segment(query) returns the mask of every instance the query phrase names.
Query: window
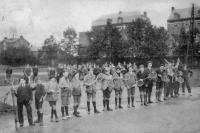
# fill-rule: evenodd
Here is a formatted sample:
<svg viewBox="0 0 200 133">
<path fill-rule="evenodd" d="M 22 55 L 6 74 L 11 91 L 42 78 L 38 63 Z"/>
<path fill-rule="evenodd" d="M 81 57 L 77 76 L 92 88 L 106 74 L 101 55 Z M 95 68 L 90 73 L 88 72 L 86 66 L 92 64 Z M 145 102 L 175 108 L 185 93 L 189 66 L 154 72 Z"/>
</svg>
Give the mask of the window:
<svg viewBox="0 0 200 133">
<path fill-rule="evenodd" d="M 122 17 L 118 17 L 118 23 L 123 23 L 123 18 Z"/>
<path fill-rule="evenodd" d="M 200 9 L 198 9 L 198 15 L 200 15 Z"/>
<path fill-rule="evenodd" d="M 180 14 L 176 13 L 174 13 L 175 20 L 176 19 L 180 19 Z"/>
<path fill-rule="evenodd" d="M 175 23 L 174 27 L 178 27 L 177 23 L 176 25 Z"/>
<path fill-rule="evenodd" d="M 108 18 L 107 20 L 107 24 L 111 24 L 112 23 L 112 19 Z"/>
</svg>

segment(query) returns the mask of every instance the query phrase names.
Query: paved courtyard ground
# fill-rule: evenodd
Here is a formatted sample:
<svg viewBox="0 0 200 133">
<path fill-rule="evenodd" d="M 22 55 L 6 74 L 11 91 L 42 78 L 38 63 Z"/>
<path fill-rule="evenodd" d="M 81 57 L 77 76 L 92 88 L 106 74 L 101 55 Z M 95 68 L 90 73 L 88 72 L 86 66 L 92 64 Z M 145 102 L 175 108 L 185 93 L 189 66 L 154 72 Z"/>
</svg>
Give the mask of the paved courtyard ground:
<svg viewBox="0 0 200 133">
<path fill-rule="evenodd" d="M 123 103 L 124 109 L 122 110 L 116 110 L 112 112 L 103 112 L 97 115 L 92 114 L 88 116 L 84 108 L 81 109 L 82 117 L 80 118 L 73 118 L 69 120 L 63 121 L 62 120 L 58 123 L 51 123 L 48 115 L 45 116 L 45 123 L 44 127 L 37 126 L 33 127 L 25 127 L 20 129 L 16 132 L 14 129 L 13 115 L 5 115 L 0 117 L 0 132 L 3 133 L 65 133 L 63 132 L 72 133 L 134 133 L 194 133 L 199 133 L 200 131 L 200 88 L 193 88 L 193 96 L 183 95 L 181 94 L 179 98 L 172 98 L 168 100 L 161 103 L 154 103 L 146 107 L 139 106 L 140 102 L 136 102 L 136 108 L 127 109 L 125 99 Z M 102 108 L 100 105 L 99 107 L 101 110 Z M 111 105 L 114 107 L 114 104 Z M 137 97 L 137 101 L 139 100 Z"/>
<path fill-rule="evenodd" d="M 99 109 L 102 113 L 98 115 L 92 115 L 88 116 L 86 112 L 86 95 L 83 89 L 82 93 L 81 104 L 80 109 L 82 117 L 77 119 L 78 118 L 73 118 L 70 120 L 65 121 L 61 121 L 58 123 L 51 123 L 49 118 L 50 108 L 47 102 L 44 103 L 45 125 L 44 127 L 36 127 L 32 128 L 26 127 L 19 130 L 18 129 L 18 133 L 60 133 L 64 132 L 73 133 L 107 133 L 105 132 L 114 133 L 127 133 L 131 132 L 148 133 L 177 133 L 184 133 L 192 132 L 190 133 L 200 132 L 200 82 L 200 70 L 193 70 L 194 74 L 190 81 L 193 88 L 192 87 L 193 96 L 191 97 L 182 95 L 178 98 L 174 98 L 164 102 L 160 103 L 154 103 L 147 107 L 142 107 L 140 106 L 138 89 L 136 89 L 136 108 L 127 109 L 127 94 L 126 89 L 123 93 L 122 104 L 123 102 L 124 109 L 111 112 L 102 112 L 102 93 L 100 90 L 97 94 L 97 105 Z M 15 133 L 14 128 L 14 119 L 12 114 L 0 114 L 0 133 Z M 10 86 L 0 86 L 0 96 L 4 95 L 6 92 L 10 91 Z M 44 82 L 47 78 L 47 73 L 43 71 L 40 75 Z M 114 93 L 112 93 L 111 103 L 112 108 L 114 108 Z M 60 106 L 60 99 L 57 108 L 59 117 L 61 117 Z M 10 94 L 7 101 L 12 106 L 12 100 Z M 72 106 L 73 101 L 71 98 L 70 110 L 70 114 L 72 114 Z M 36 116 L 36 111 L 33 103 L 33 115 Z M 154 87 L 152 95 L 155 96 L 155 89 Z M 4 77 L 4 73 L 0 73 L 0 77 Z M 29 125 L 26 121 L 25 126 Z M 26 110 L 24 110 L 24 114 L 26 115 Z M 19 75 L 16 72 L 15 76 Z M 154 102 L 156 97 L 153 97 Z M 0 78 L 1 80 L 4 78 Z"/>
</svg>

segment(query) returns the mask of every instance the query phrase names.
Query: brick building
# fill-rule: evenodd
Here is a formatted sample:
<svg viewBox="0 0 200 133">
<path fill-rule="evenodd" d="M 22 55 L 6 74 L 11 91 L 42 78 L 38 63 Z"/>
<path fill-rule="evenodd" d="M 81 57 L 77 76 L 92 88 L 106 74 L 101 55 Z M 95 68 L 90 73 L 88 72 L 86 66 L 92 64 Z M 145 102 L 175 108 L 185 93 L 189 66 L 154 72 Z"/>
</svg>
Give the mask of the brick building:
<svg viewBox="0 0 200 133">
<path fill-rule="evenodd" d="M 185 28 L 186 31 L 189 31 L 191 18 L 192 11 L 192 7 L 189 8 L 175 9 L 175 7 L 171 7 L 171 13 L 167 21 L 167 27 L 170 34 L 178 35 L 180 32 L 180 30 L 182 27 Z M 196 29 L 197 27 L 200 31 L 200 6 L 195 6 L 194 9 L 194 25 Z"/>
</svg>

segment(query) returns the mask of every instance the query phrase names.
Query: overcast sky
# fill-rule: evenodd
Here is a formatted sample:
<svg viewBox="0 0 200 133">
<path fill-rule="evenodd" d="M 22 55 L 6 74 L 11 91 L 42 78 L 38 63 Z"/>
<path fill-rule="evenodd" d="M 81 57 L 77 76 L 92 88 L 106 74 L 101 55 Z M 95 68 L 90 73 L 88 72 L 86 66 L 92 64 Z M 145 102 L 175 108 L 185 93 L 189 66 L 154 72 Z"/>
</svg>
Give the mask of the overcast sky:
<svg viewBox="0 0 200 133">
<path fill-rule="evenodd" d="M 12 32 L 16 32 L 18 36 L 22 34 L 31 44 L 39 46 L 45 41 L 43 40 L 53 34 L 59 40 L 62 36 L 63 30 L 69 26 L 73 26 L 77 31 L 77 32 L 90 30 L 91 24 L 92 21 L 103 15 L 111 13 L 118 13 L 120 9 L 123 12 L 132 11 L 136 10 L 142 12 L 147 11 L 148 16 L 154 25 L 167 27 L 167 23 L 166 21 L 170 13 L 171 7 L 180 8 L 191 7 L 192 3 L 200 5 L 200 0 L 0 0 L 0 40 L 6 36 L 10 37 Z"/>
</svg>

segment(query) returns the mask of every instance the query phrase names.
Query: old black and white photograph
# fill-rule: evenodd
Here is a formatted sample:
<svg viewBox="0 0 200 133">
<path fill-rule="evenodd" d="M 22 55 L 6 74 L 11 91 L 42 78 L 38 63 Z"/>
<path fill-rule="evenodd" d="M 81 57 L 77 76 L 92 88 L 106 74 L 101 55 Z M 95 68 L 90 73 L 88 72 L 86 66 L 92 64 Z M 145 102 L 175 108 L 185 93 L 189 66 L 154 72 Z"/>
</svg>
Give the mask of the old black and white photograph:
<svg viewBox="0 0 200 133">
<path fill-rule="evenodd" d="M 0 0 L 0 133 L 200 133 L 200 0 Z"/>
</svg>

